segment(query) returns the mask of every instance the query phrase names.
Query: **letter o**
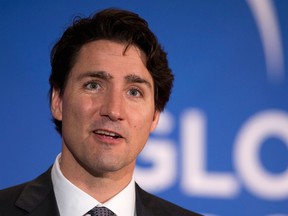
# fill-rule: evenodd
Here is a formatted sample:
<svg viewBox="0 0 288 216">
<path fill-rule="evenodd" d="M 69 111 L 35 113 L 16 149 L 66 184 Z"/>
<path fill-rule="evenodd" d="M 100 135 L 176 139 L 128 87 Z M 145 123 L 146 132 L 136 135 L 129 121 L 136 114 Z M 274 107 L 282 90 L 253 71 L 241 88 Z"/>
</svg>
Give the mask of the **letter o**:
<svg viewBox="0 0 288 216">
<path fill-rule="evenodd" d="M 277 137 L 284 141 L 288 149 L 288 114 L 282 111 L 274 110 L 262 112 L 249 119 L 240 130 L 235 142 L 234 155 L 235 165 L 242 181 L 249 190 L 254 194 L 260 197 L 273 200 L 288 198 L 288 168 L 283 172 L 279 174 L 273 174 L 264 169 L 259 158 L 259 152 L 264 140 L 272 136 Z"/>
</svg>

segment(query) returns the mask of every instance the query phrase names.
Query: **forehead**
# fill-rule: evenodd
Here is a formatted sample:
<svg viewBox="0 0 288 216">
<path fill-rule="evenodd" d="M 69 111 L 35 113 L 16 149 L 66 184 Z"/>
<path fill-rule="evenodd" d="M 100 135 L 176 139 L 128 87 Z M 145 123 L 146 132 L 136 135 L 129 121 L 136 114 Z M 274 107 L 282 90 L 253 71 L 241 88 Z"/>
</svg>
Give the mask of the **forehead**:
<svg viewBox="0 0 288 216">
<path fill-rule="evenodd" d="M 125 44 L 115 42 L 107 40 L 99 40 L 90 42 L 82 46 L 75 60 L 74 67 L 73 65 L 70 76 L 71 75 L 89 70 L 97 70 L 106 71 L 115 75 L 120 74 L 126 73 L 137 74 L 142 74 L 142 76 L 147 76 L 152 79 L 151 75 L 146 66 L 146 55 L 137 47 L 133 45 L 128 46 Z"/>
<path fill-rule="evenodd" d="M 154 82 L 152 77 L 150 73 L 146 67 L 146 57 L 144 53 L 137 47 L 132 45 L 128 46 L 127 45 L 107 40 L 98 40 L 96 41 L 90 42 L 82 46 L 75 60 L 75 63 L 70 72 L 69 77 L 67 81 L 75 80 L 85 74 L 93 72 L 97 72 L 101 71 L 106 73 L 110 76 L 117 79 L 117 78 L 122 79 L 129 76 L 137 76 L 145 80 L 149 83 L 152 88 L 154 87 Z"/>
<path fill-rule="evenodd" d="M 79 61 L 83 60 L 94 61 L 96 62 L 101 60 L 105 61 L 106 60 L 112 59 L 121 61 L 122 60 L 129 63 L 137 63 L 142 66 L 146 67 L 146 56 L 143 51 L 142 51 L 136 46 L 132 45 L 128 45 L 121 43 L 115 42 L 108 40 L 96 40 L 98 41 L 93 41 L 83 45 L 80 50 L 78 54 L 78 58 L 76 59 L 76 63 Z M 86 59 L 84 59 L 80 57 L 84 57 Z"/>
<path fill-rule="evenodd" d="M 113 52 L 113 54 L 118 52 L 120 56 L 121 55 L 129 55 L 129 51 L 130 52 L 136 51 L 141 58 L 144 58 L 143 61 L 145 58 L 145 54 L 144 53 L 138 46 L 124 42 L 119 42 L 111 40 L 105 39 L 98 39 L 84 44 L 81 48 L 80 50 L 86 50 L 86 51 L 92 48 L 96 48 L 99 50 L 103 50 L 107 51 L 109 50 Z"/>
</svg>

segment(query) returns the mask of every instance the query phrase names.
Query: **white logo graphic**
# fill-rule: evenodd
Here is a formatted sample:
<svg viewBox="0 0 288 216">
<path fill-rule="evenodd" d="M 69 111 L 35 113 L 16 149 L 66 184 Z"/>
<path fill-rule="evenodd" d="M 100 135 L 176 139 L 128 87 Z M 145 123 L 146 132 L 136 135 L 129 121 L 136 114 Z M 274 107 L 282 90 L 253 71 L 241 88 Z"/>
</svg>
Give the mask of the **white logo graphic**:
<svg viewBox="0 0 288 216">
<path fill-rule="evenodd" d="M 275 9 L 272 0 L 247 0 L 248 5 L 250 8 L 255 19 L 259 32 L 262 43 L 266 63 L 268 79 L 273 82 L 283 80 L 284 76 L 284 58 L 282 45 L 281 32 L 279 27 Z"/>
</svg>

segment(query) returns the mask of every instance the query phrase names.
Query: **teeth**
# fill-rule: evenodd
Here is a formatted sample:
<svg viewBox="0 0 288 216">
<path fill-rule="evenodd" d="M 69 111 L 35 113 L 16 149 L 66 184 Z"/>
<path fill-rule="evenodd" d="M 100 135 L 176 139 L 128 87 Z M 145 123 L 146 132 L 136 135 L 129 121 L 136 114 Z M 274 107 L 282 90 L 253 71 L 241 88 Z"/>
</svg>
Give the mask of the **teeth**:
<svg viewBox="0 0 288 216">
<path fill-rule="evenodd" d="M 119 137 L 121 136 L 115 133 L 105 131 L 99 130 L 97 130 L 96 133 L 99 134 L 113 137 Z"/>
</svg>

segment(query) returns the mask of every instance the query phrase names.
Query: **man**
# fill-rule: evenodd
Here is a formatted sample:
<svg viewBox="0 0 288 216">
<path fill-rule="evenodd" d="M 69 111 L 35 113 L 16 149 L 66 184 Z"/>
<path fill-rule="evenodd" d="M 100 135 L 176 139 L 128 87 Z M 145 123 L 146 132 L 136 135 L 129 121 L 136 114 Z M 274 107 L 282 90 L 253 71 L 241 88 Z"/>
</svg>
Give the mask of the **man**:
<svg viewBox="0 0 288 216">
<path fill-rule="evenodd" d="M 137 15 L 131 12 L 113 9 L 102 11 L 90 18 L 76 20 L 64 33 L 51 52 L 50 99 L 51 111 L 56 128 L 62 138 L 62 152 L 57 157 L 53 167 L 36 179 L 27 183 L 0 191 L 0 216 L 32 215 L 30 216 L 42 215 L 80 216 L 87 215 L 147 216 L 176 215 L 187 216 L 198 215 L 154 196 L 144 191 L 134 182 L 133 173 L 137 157 L 143 148 L 150 134 L 155 128 L 158 122 L 160 113 L 164 108 L 169 98 L 173 82 L 173 76 L 168 66 L 166 54 L 162 49 L 153 33 L 149 29 L 147 23 Z"/>
</svg>

